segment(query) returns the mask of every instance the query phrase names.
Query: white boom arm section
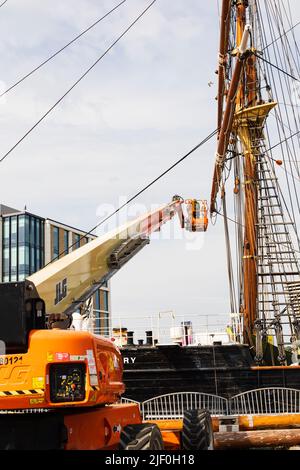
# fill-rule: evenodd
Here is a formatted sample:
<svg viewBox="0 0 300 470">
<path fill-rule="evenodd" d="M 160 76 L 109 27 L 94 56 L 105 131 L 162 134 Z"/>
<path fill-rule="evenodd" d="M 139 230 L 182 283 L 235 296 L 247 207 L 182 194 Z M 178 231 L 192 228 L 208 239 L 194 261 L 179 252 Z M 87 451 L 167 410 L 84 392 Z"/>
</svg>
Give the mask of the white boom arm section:
<svg viewBox="0 0 300 470">
<path fill-rule="evenodd" d="M 149 235 L 158 230 L 178 212 L 183 228 L 184 222 L 182 208 L 182 199 L 174 197 L 173 202 L 143 216 L 99 237 L 49 265 L 27 278 L 35 285 L 38 295 L 45 301 L 47 314 L 61 316 L 61 320 L 66 319 L 123 265 L 147 244 L 149 243 Z"/>
</svg>

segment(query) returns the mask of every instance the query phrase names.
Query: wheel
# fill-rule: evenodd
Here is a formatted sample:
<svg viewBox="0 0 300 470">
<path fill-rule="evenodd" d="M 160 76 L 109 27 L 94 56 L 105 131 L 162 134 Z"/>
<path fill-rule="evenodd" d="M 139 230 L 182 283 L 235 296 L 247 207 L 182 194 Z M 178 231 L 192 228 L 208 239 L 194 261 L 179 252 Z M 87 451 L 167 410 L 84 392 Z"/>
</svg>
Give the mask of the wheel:
<svg viewBox="0 0 300 470">
<path fill-rule="evenodd" d="M 182 434 L 182 446 L 183 450 L 195 451 L 202 450 L 213 450 L 213 437 L 212 424 L 210 415 L 208 411 L 203 409 L 201 410 L 192 409 L 194 410 L 187 410 L 184 414 Z"/>
<path fill-rule="evenodd" d="M 120 441 L 119 450 L 164 450 L 164 445 L 161 433 L 157 425 L 155 424 L 135 424 L 133 425 L 128 425 L 123 429 L 120 437 Z"/>
</svg>

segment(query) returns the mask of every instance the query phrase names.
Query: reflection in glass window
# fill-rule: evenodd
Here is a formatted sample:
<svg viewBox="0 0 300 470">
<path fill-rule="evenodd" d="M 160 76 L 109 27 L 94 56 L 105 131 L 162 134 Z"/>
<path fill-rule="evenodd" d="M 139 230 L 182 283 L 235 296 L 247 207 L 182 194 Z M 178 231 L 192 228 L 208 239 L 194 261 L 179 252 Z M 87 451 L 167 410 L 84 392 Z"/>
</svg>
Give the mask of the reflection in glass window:
<svg viewBox="0 0 300 470">
<path fill-rule="evenodd" d="M 108 293 L 107 291 L 103 291 L 102 290 L 103 294 L 104 303 L 103 308 L 106 311 L 110 310 L 109 309 L 109 307 L 108 303 L 109 305 L 108 298 Z"/>
<path fill-rule="evenodd" d="M 7 275 L 9 279 L 10 265 L 10 249 L 8 248 L 4 248 L 3 251 L 3 256 L 2 260 L 3 268 L 3 275 L 5 278 Z"/>
<path fill-rule="evenodd" d="M 35 244 L 37 248 L 39 248 L 41 243 L 39 242 L 41 242 L 40 237 L 40 225 L 41 221 L 38 219 L 36 220 L 35 229 Z"/>
<path fill-rule="evenodd" d="M 16 246 L 17 244 L 17 217 L 15 216 L 13 217 L 11 217 L 11 228 L 10 230 L 11 246 Z"/>
<path fill-rule="evenodd" d="M 109 314 L 110 313 L 106 312 L 102 314 L 103 323 L 102 334 L 107 337 L 110 335 L 109 328 Z"/>
<path fill-rule="evenodd" d="M 10 271 L 11 281 L 17 281 L 17 247 L 15 246 L 13 247 L 11 247 L 11 252 Z"/>
<path fill-rule="evenodd" d="M 3 228 L 3 243 L 4 247 L 9 247 L 10 239 L 10 217 L 9 219 L 8 217 L 4 219 Z"/>
<path fill-rule="evenodd" d="M 57 227 L 53 227 L 53 259 L 57 258 L 59 255 L 59 228 Z"/>
<path fill-rule="evenodd" d="M 18 217 L 18 241 L 19 245 L 21 245 L 25 244 L 25 216 L 23 215 Z"/>
<path fill-rule="evenodd" d="M 66 230 L 64 230 L 64 253 L 65 255 L 68 254 L 69 250 L 69 232 Z"/>
<path fill-rule="evenodd" d="M 78 234 L 74 234 L 75 246 L 76 249 L 80 247 L 80 235 Z"/>
</svg>

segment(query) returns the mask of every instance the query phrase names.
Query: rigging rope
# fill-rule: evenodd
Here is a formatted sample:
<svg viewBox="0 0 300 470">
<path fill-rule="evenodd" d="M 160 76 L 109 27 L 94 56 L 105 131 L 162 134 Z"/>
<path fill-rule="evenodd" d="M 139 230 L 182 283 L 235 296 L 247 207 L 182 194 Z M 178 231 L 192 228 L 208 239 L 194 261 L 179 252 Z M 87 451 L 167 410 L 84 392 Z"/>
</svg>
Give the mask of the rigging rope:
<svg viewBox="0 0 300 470">
<path fill-rule="evenodd" d="M 278 37 L 262 49 L 262 53 L 263 52 L 267 49 L 274 44 L 283 37 L 287 35 L 287 34 L 295 29 L 300 23 L 300 22 L 299 22 L 294 25 L 287 31 L 285 31 L 282 35 Z"/>
<path fill-rule="evenodd" d="M 287 72 L 269 61 L 260 55 L 260 54 L 253 52 L 253 56 L 254 55 L 261 60 L 269 65 L 273 67 L 287 76 L 291 78 L 296 81 L 300 82 L 300 79 L 297 78 Z"/>
</svg>

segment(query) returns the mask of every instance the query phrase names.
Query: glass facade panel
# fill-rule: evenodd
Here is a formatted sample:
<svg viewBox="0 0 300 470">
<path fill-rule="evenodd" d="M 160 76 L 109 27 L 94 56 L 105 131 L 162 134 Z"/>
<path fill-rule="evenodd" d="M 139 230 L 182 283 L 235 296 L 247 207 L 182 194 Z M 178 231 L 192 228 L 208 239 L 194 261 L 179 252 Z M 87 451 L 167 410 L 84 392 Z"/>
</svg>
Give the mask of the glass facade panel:
<svg viewBox="0 0 300 470">
<path fill-rule="evenodd" d="M 105 336 L 109 336 L 110 332 L 109 331 L 109 314 L 110 313 L 106 312 L 103 314 L 104 320 L 103 335 Z"/>
<path fill-rule="evenodd" d="M 11 217 L 10 238 L 11 247 L 12 246 L 16 246 L 17 244 L 17 217 L 13 216 L 15 217 Z"/>
<path fill-rule="evenodd" d="M 18 223 L 18 241 L 19 245 L 24 245 L 26 240 L 25 231 L 25 216 L 23 215 L 21 216 L 19 216 Z"/>
<path fill-rule="evenodd" d="M 17 248 L 16 246 L 12 246 L 10 256 L 11 254 L 10 265 L 10 273 L 11 281 L 17 281 Z"/>
<path fill-rule="evenodd" d="M 5 218 L 3 224 L 3 244 L 4 248 L 9 247 L 10 243 L 10 220 L 9 218 Z"/>
<path fill-rule="evenodd" d="M 3 276 L 8 278 L 9 280 L 10 266 L 10 250 L 8 246 L 7 248 L 3 248 L 3 255 L 2 259 L 3 269 Z"/>
<path fill-rule="evenodd" d="M 80 238 L 81 238 L 79 234 L 74 234 L 75 244 L 75 249 L 79 248 L 80 246 Z"/>
<path fill-rule="evenodd" d="M 101 327 L 101 322 L 100 303 L 100 290 L 97 290 L 94 296 L 94 306 L 95 324 L 96 334 L 102 334 Z"/>
<path fill-rule="evenodd" d="M 43 254 L 44 244 L 43 240 L 44 234 L 44 221 L 28 214 L 22 214 L 17 216 L 8 216 L 3 218 L 3 244 L 2 257 L 3 261 L 2 274 L 2 278 L 3 282 L 8 282 L 21 281 L 31 274 L 35 272 L 43 266 Z"/>
<path fill-rule="evenodd" d="M 59 228 L 57 227 L 53 227 L 53 233 L 52 231 L 53 237 L 53 259 L 57 258 L 59 255 Z"/>
<path fill-rule="evenodd" d="M 64 253 L 65 255 L 68 254 L 69 250 L 69 232 L 65 230 L 64 231 Z"/>
</svg>

